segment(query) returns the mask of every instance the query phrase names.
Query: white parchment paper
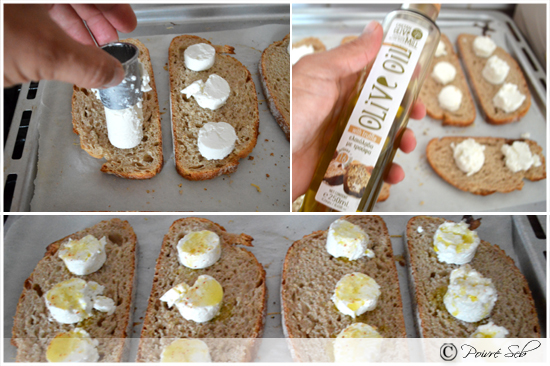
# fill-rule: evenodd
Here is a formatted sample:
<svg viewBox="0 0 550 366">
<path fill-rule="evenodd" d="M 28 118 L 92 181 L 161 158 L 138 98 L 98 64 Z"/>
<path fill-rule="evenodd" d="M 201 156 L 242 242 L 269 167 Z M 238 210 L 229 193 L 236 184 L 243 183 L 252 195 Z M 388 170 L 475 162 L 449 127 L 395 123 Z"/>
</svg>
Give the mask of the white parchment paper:
<svg viewBox="0 0 550 366">
<path fill-rule="evenodd" d="M 150 294 L 155 265 L 163 239 L 173 221 L 185 216 L 145 215 L 140 214 L 125 216 L 90 215 L 56 216 L 10 216 L 5 229 L 4 244 L 4 327 L 5 361 L 14 361 L 16 349 L 9 344 L 15 311 L 23 284 L 45 252 L 47 245 L 72 233 L 94 225 L 100 221 L 118 217 L 128 221 L 133 227 L 138 239 L 137 293 L 134 306 L 132 338 L 139 338 L 148 298 Z M 280 287 L 282 266 L 287 250 L 293 242 L 317 230 L 326 230 L 335 217 L 326 215 L 267 215 L 259 214 L 254 216 L 250 215 L 200 215 L 225 227 L 228 232 L 249 234 L 254 238 L 253 247 L 249 249 L 265 268 L 268 291 L 267 313 L 263 338 L 280 338 L 284 337 L 281 325 L 280 304 Z M 518 263 L 513 247 L 511 216 L 483 216 L 482 224 L 477 231 L 482 239 L 498 245 Z M 410 216 L 384 216 L 391 238 L 394 254 L 399 259 L 404 253 L 404 243 L 403 234 Z M 396 262 L 398 272 L 408 337 L 417 337 L 413 321 L 410 296 L 408 288 L 406 268 Z M 267 342 L 260 348 L 258 360 L 276 362 L 292 360 L 284 342 Z M 137 340 L 132 343 L 130 360 L 135 359 Z M 450 220 L 459 221 L 462 216 L 444 216 Z"/>
<path fill-rule="evenodd" d="M 284 134 L 269 111 L 259 80 L 258 65 L 262 51 L 273 42 L 280 40 L 290 32 L 290 27 L 283 25 L 265 25 L 246 29 L 201 33 L 194 33 L 218 45 L 230 45 L 235 47 L 235 57 L 247 67 L 254 80 L 259 104 L 260 120 L 258 141 L 249 158 L 241 159 L 237 172 L 206 181 L 189 181 L 178 175 L 175 169 L 169 103 L 168 48 L 171 40 L 179 34 L 138 37 L 149 49 L 152 62 L 160 107 L 165 165 L 161 172 L 151 179 L 141 181 L 119 178 L 99 171 L 105 160 L 93 158 L 80 148 L 79 137 L 72 132 L 71 103 L 72 85 L 56 82 L 47 82 L 45 93 L 41 106 L 43 112 L 39 127 L 39 159 L 31 210 L 40 212 L 61 211 L 228 211 L 289 211 L 290 189 L 290 148 Z"/>
<path fill-rule="evenodd" d="M 396 154 L 394 161 L 403 167 L 406 177 L 404 181 L 391 187 L 389 200 L 376 204 L 374 211 L 395 212 L 421 212 L 504 211 L 546 211 L 546 180 L 536 182 L 526 181 L 522 190 L 505 194 L 497 193 L 487 196 L 480 196 L 459 190 L 447 183 L 435 173 L 428 163 L 426 157 L 426 146 L 431 139 L 447 136 L 487 136 L 519 139 L 521 134 L 529 132 L 530 138 L 543 147 L 543 153 L 546 157 L 546 118 L 533 97 L 531 108 L 525 117 L 519 122 L 502 125 L 492 125 L 485 122 L 476 103 L 476 119 L 470 127 L 458 127 L 442 126 L 441 121 L 435 120 L 428 116 L 421 120 L 409 120 L 408 127 L 414 131 L 417 141 L 416 149 L 408 155 L 399 150 Z M 348 21 L 338 21 L 313 24 L 293 23 L 292 41 L 296 42 L 303 38 L 311 36 L 317 37 L 330 49 L 339 45 L 343 37 L 350 35 L 358 35 L 371 20 L 383 20 L 366 18 L 362 21 L 355 15 Z M 447 17 L 444 22 L 438 22 L 442 33 L 446 34 L 455 47 L 456 53 L 456 39 L 460 33 L 481 34 L 481 28 L 473 26 L 474 21 L 458 19 L 454 22 Z M 511 39 L 510 32 L 506 25 L 498 20 L 491 20 L 490 27 L 496 31 L 489 33 L 498 46 L 510 51 L 509 43 Z"/>
</svg>

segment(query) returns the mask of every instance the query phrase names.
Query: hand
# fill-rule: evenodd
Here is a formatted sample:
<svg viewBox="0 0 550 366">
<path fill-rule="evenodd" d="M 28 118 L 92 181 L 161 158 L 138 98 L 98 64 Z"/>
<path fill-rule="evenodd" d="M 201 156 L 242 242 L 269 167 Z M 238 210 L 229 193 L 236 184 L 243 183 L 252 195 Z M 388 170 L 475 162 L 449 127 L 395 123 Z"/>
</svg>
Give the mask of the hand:
<svg viewBox="0 0 550 366">
<path fill-rule="evenodd" d="M 321 155 L 329 141 L 335 128 L 335 123 L 331 123 L 333 114 L 337 114 L 344 105 L 362 69 L 375 59 L 381 44 L 383 36 L 383 30 L 379 23 L 373 21 L 365 29 L 359 38 L 336 48 L 325 52 L 306 56 L 293 66 L 292 97 L 292 172 L 293 200 L 305 193 L 310 183 Z M 414 134 L 409 128 L 403 134 L 399 148 L 406 153 L 413 151 L 416 146 L 416 140 Z M 397 164 L 392 164 L 386 182 L 394 185 L 404 179 L 404 170 Z M 421 119 L 426 115 L 425 108 L 421 102 L 417 102 L 413 107 L 411 117 L 415 119 Z"/>
<path fill-rule="evenodd" d="M 96 46 L 85 27 L 83 21 L 87 23 L 94 36 L 100 45 L 119 40 L 117 31 L 128 33 L 135 29 L 137 22 L 136 16 L 129 5 L 103 4 L 99 5 L 83 4 L 71 5 L 67 4 L 47 5 L 4 5 L 4 87 L 34 80 L 57 80 L 71 83 L 88 88 L 98 88 L 118 85 L 124 79 L 124 71 L 120 62 Z"/>
</svg>

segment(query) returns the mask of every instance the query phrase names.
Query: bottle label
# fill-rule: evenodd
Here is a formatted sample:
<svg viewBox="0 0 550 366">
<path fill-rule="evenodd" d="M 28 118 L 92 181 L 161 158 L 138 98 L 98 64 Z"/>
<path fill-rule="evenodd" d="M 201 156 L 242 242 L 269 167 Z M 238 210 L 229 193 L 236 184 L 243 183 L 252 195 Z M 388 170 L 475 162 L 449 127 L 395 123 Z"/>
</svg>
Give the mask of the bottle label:
<svg viewBox="0 0 550 366">
<path fill-rule="evenodd" d="M 429 30 L 411 21 L 396 19 L 390 25 L 380 49 L 342 136 L 315 197 L 316 201 L 339 211 L 356 211 L 365 192 L 366 186 L 386 141 L 391 126 L 400 111 L 400 105 L 407 89 L 428 36 Z"/>
</svg>

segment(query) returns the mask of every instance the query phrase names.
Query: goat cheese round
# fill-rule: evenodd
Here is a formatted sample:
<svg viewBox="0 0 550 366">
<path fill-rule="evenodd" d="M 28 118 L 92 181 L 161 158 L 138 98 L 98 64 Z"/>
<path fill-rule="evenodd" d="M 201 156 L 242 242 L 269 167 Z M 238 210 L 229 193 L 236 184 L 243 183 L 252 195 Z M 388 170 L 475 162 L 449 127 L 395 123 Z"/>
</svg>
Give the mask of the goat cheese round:
<svg viewBox="0 0 550 366">
<path fill-rule="evenodd" d="M 510 332 L 504 327 L 499 326 L 495 325 L 491 320 L 490 322 L 484 325 L 480 325 L 476 330 L 469 338 L 505 338 Z"/>
<path fill-rule="evenodd" d="M 526 96 L 519 91 L 517 85 L 509 83 L 505 83 L 499 90 L 493 99 L 493 103 L 496 107 L 501 109 L 506 113 L 511 113 L 518 109 L 523 103 L 526 98 Z"/>
<path fill-rule="evenodd" d="M 138 146 L 143 138 L 143 131 L 142 127 L 143 119 L 142 102 L 140 101 L 133 106 L 119 110 L 104 108 L 109 142 L 114 146 L 121 149 L 129 149 Z"/>
<path fill-rule="evenodd" d="M 442 108 L 452 112 L 457 111 L 460 107 L 462 98 L 462 94 L 461 90 L 456 87 L 452 85 L 448 85 L 443 88 L 440 92 L 438 96 L 438 100 L 439 104 Z"/>
<path fill-rule="evenodd" d="M 439 84 L 445 85 L 449 83 L 455 79 L 456 75 L 456 68 L 450 63 L 445 61 L 441 61 L 435 65 L 433 69 L 432 76 Z"/>
<path fill-rule="evenodd" d="M 468 263 L 472 260 L 480 243 L 480 240 L 476 231 L 471 231 L 466 223 L 462 221 L 461 223 L 445 222 L 439 226 L 434 236 L 434 249 L 437 254 L 439 261 L 452 264 L 458 264 L 460 265 Z"/>
<path fill-rule="evenodd" d="M 508 64 L 498 56 L 494 55 L 489 58 L 482 71 L 482 76 L 490 83 L 496 85 L 503 83 L 505 79 L 509 72 L 510 68 Z"/>
<path fill-rule="evenodd" d="M 525 170 L 525 171 L 531 168 L 531 166 L 538 167 L 542 164 L 540 158 L 537 154 L 532 154 L 528 144 L 524 142 L 520 141 L 514 141 L 512 145 L 505 144 L 501 147 L 501 151 L 505 157 L 505 166 L 509 169 L 514 173 L 520 171 Z"/>
<path fill-rule="evenodd" d="M 315 51 L 313 45 L 304 45 L 302 46 L 296 47 L 292 47 L 290 54 L 292 65 L 296 64 L 301 58 L 309 54 L 313 54 Z"/>
<path fill-rule="evenodd" d="M 439 57 L 442 56 L 447 55 L 445 44 L 443 41 L 439 41 L 439 42 L 436 49 L 435 53 L 435 57 Z"/>
<path fill-rule="evenodd" d="M 484 36 L 479 36 L 474 39 L 473 46 L 474 53 L 479 57 L 486 58 L 490 56 L 494 51 L 497 47 L 495 43 L 490 37 Z"/>
<path fill-rule="evenodd" d="M 332 300 L 339 311 L 354 318 L 366 312 L 375 309 L 380 293 L 380 287 L 373 278 L 363 273 L 355 272 L 346 275 L 340 279 L 336 285 L 335 291 Z"/>
<path fill-rule="evenodd" d="M 78 240 L 73 240 L 69 238 L 69 240 L 61 245 L 58 255 L 64 262 L 68 270 L 75 275 L 86 275 L 97 271 L 102 267 L 106 260 L 106 253 L 105 249 L 106 241 L 105 236 L 99 240 L 90 234 Z"/>
<path fill-rule="evenodd" d="M 205 158 L 209 160 L 214 160 L 223 159 L 233 151 L 235 147 L 235 143 L 238 139 L 234 127 L 225 122 L 207 122 L 200 128 L 197 142 L 200 154 Z"/>
<path fill-rule="evenodd" d="M 212 362 L 212 361 L 207 344 L 203 341 L 198 339 L 176 339 L 170 345 L 165 346 L 161 354 L 161 358 L 160 362 Z"/>
<path fill-rule="evenodd" d="M 179 312 L 185 319 L 200 323 L 209 321 L 218 314 L 222 304 L 223 296 L 223 289 L 219 282 L 209 275 L 201 275 L 191 287 L 184 283 L 179 284 L 164 294 L 159 300 L 166 302 L 169 308 L 175 305 Z"/>
<path fill-rule="evenodd" d="M 329 230 L 327 238 L 326 247 L 327 252 L 336 258 L 343 257 L 349 260 L 355 260 L 367 256 L 370 258 L 374 257 L 374 252 L 367 248 L 369 241 L 369 236 L 360 227 L 349 222 L 343 219 L 338 219 L 331 224 Z"/>
<path fill-rule="evenodd" d="M 185 49 L 184 54 L 184 61 L 186 68 L 195 71 L 203 71 L 208 69 L 212 67 L 215 61 L 216 53 L 215 48 L 208 44 L 204 43 L 200 43 L 189 46 Z"/>
<path fill-rule="evenodd" d="M 45 295 L 45 303 L 53 319 L 58 322 L 64 324 L 70 324 L 79 322 L 92 316 L 92 310 L 97 297 L 103 294 L 104 287 L 93 281 L 87 282 L 78 278 L 72 278 L 54 285 Z M 100 299 L 99 311 L 105 311 L 103 307 L 104 301 Z M 106 311 L 111 311 L 109 307 Z"/>
<path fill-rule="evenodd" d="M 109 315 L 113 314 L 116 309 L 116 306 L 113 299 L 110 298 L 105 296 L 96 296 L 93 300 L 93 308 L 97 310 L 103 312 L 105 312 Z"/>
<path fill-rule="evenodd" d="M 201 79 L 194 82 L 181 91 L 188 98 L 194 97 L 199 106 L 206 109 L 217 110 L 225 104 L 230 94 L 230 87 L 226 80 L 216 74 L 211 74 L 205 83 Z"/>
<path fill-rule="evenodd" d="M 381 336 L 374 327 L 364 323 L 353 323 L 340 332 L 334 342 L 334 352 L 335 362 L 339 363 L 348 362 L 374 362 L 379 359 L 381 351 L 381 347 L 383 340 Z"/>
<path fill-rule="evenodd" d="M 479 273 L 466 264 L 452 271 L 450 275 L 450 283 L 444 298 L 444 303 L 446 308 L 452 316 L 460 320 L 468 322 L 477 322 L 489 316 L 494 306 L 497 299 L 497 293 L 491 279 L 485 278 Z"/>
<path fill-rule="evenodd" d="M 454 143 L 450 144 L 453 151 L 453 156 L 456 164 L 460 170 L 470 176 L 478 172 L 483 166 L 485 159 L 484 151 L 486 146 L 477 143 L 473 138 L 469 138 L 456 145 Z"/>
<path fill-rule="evenodd" d="M 47 348 L 46 355 L 47 362 L 97 362 L 99 359 L 99 354 L 97 348 L 99 343 L 97 340 L 90 337 L 89 333 L 82 329 L 77 327 L 75 329 L 57 334 L 50 342 Z"/>
<path fill-rule="evenodd" d="M 192 232 L 184 236 L 177 244 L 178 258 L 180 263 L 188 268 L 197 269 L 207 268 L 217 262 L 221 256 L 221 251 L 220 238 L 216 233 L 206 230 L 202 230 L 204 231 Z"/>
</svg>

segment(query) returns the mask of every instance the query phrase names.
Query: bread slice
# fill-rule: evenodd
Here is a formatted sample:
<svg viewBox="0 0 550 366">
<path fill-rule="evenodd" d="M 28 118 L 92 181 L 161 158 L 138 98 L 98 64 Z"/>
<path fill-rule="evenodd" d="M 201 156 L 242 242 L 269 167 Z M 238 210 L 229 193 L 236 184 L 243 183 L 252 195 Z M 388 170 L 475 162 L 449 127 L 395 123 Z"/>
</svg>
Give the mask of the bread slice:
<svg viewBox="0 0 550 366">
<path fill-rule="evenodd" d="M 366 166 L 357 161 L 352 161 L 346 169 L 343 182 L 344 184 L 344 191 L 349 194 L 358 198 L 362 198 L 373 170 L 373 166 Z M 389 196 L 390 185 L 384 182 L 380 191 L 377 201 L 378 202 L 386 201 Z"/>
<path fill-rule="evenodd" d="M 162 349 L 176 338 L 202 338 L 208 344 L 213 361 L 227 362 L 232 361 L 244 362 L 253 360 L 255 356 L 255 338 L 260 338 L 263 330 L 266 307 L 266 288 L 265 271 L 252 253 L 235 245 L 251 246 L 253 238 L 245 234 L 228 234 L 223 227 L 204 218 L 185 218 L 174 221 L 164 238 L 155 270 L 155 275 L 141 334 L 137 358 L 137 362 L 159 362 Z M 182 283 L 193 284 L 198 277 L 204 274 L 212 276 L 222 285 L 224 293 L 222 306 L 219 315 L 206 323 L 197 323 L 184 319 L 176 308 L 169 309 L 166 304 L 160 301 L 160 297 L 177 284 Z M 219 234 L 222 248 L 221 258 L 213 265 L 204 269 L 191 269 L 181 265 L 178 260 L 176 246 L 179 240 L 191 231 L 209 230 Z M 231 338 L 226 344 L 212 338 Z M 247 338 L 238 342 L 234 338 Z"/>
<path fill-rule="evenodd" d="M 462 127 L 470 125 L 474 122 L 476 112 L 474 102 L 467 84 L 466 78 L 452 44 L 445 34 L 441 34 L 441 40 L 445 45 L 447 55 L 443 55 L 438 57 L 434 57 L 430 69 L 420 92 L 420 98 L 426 107 L 427 114 L 434 119 L 442 120 L 443 125 L 460 126 Z M 453 85 L 462 91 L 462 99 L 461 104 L 458 110 L 454 112 L 443 109 L 438 102 L 438 98 L 439 94 L 444 87 L 449 85 Z M 456 76 L 453 81 L 445 85 L 439 84 L 431 75 L 436 64 L 443 61 L 448 62 L 454 66 L 456 70 Z"/>
<path fill-rule="evenodd" d="M 98 351 L 100 356 L 99 362 L 124 362 L 127 350 L 126 339 L 132 327 L 131 319 L 136 277 L 137 255 L 137 238 L 129 223 L 116 218 L 108 221 L 102 221 L 96 225 L 68 236 L 49 245 L 44 256 L 24 283 L 24 287 L 17 306 L 12 333 L 12 344 L 17 347 L 16 362 L 46 362 L 46 350 L 49 343 L 58 333 L 68 331 L 78 327 L 82 328 L 99 341 Z M 115 311 L 112 315 L 94 310 L 93 316 L 77 324 L 63 324 L 48 320 L 49 313 L 44 300 L 45 295 L 55 284 L 76 277 L 81 278 L 86 281 L 94 281 L 105 287 L 104 296 L 112 298 L 117 306 Z M 99 270 L 88 275 L 76 276 L 68 271 L 62 259 L 58 258 L 58 248 L 70 238 L 76 240 L 90 234 L 99 239 L 106 237 L 106 262 Z"/>
<path fill-rule="evenodd" d="M 115 147 L 109 142 L 103 105 L 90 89 L 73 86 L 72 111 L 73 131 L 80 135 L 80 147 L 96 158 L 104 158 L 108 161 L 102 166 L 101 171 L 124 178 L 137 179 L 150 179 L 161 171 L 163 164 L 162 135 L 158 99 L 153 70 L 148 49 L 138 39 L 125 39 L 120 42 L 131 43 L 138 47 L 140 53 L 139 60 L 146 68 L 150 77 L 152 90 L 143 94 L 143 141 L 137 146 L 130 149 L 120 149 Z"/>
<path fill-rule="evenodd" d="M 356 35 L 348 35 L 350 36 L 346 36 L 341 40 L 340 45 L 342 45 L 349 42 L 353 41 L 359 37 Z"/>
<path fill-rule="evenodd" d="M 285 134 L 288 141 L 290 141 L 290 57 L 288 49 L 290 38 L 289 33 L 280 41 L 275 42 L 265 49 L 262 54 L 259 66 L 260 79 L 262 83 L 262 89 L 267 100 L 270 111 Z"/>
<path fill-rule="evenodd" d="M 532 167 L 526 171 L 521 171 L 514 173 L 506 167 L 504 157 L 501 148 L 504 144 L 511 144 L 517 140 L 489 137 L 444 137 L 440 139 L 435 138 L 428 143 L 426 151 L 427 160 L 436 173 L 447 182 L 459 189 L 479 195 L 489 195 L 496 192 L 507 193 L 516 190 L 521 190 L 524 184 L 523 178 L 536 181 L 546 178 L 545 158 L 542 153 L 542 149 L 534 140 L 520 139 L 528 144 L 532 154 L 537 154 L 542 162 L 540 167 Z M 468 177 L 465 173 L 460 170 L 456 164 L 453 157 L 452 142 L 456 145 L 468 138 L 473 138 L 476 142 L 485 146 L 485 162 L 480 171 Z"/>
<path fill-rule="evenodd" d="M 333 159 L 329 164 L 329 165 L 323 179 L 328 185 L 334 186 L 343 184 L 344 176 L 346 170 L 343 165 L 343 164 Z"/>
<path fill-rule="evenodd" d="M 169 62 L 171 110 L 176 169 L 179 174 L 188 180 L 203 180 L 212 179 L 223 174 L 230 174 L 236 171 L 240 159 L 246 157 L 256 145 L 259 125 L 259 117 L 258 104 L 255 85 L 249 70 L 236 59 L 223 53 L 234 53 L 234 48 L 229 46 L 216 46 L 216 61 L 210 69 L 198 72 L 186 69 L 184 61 L 184 50 L 193 44 L 202 43 L 212 44 L 207 40 L 193 35 L 183 35 L 173 38 L 169 48 Z M 238 138 L 235 144 L 235 148 L 225 159 L 209 160 L 203 157 L 198 150 L 197 139 L 200 128 L 207 122 L 226 122 L 234 127 Z M 198 80 L 206 81 L 211 74 L 216 74 L 225 79 L 230 87 L 231 93 L 225 105 L 214 111 L 200 107 L 193 96 L 188 99 L 181 91 L 192 83 Z"/>
<path fill-rule="evenodd" d="M 373 250 L 375 254 L 374 259 L 365 257 L 352 261 L 332 257 L 326 250 L 327 230 L 314 232 L 293 243 L 286 255 L 283 267 L 281 291 L 283 328 L 288 338 L 333 338 L 346 327 L 355 322 L 363 322 L 377 328 L 378 332 L 385 338 L 405 338 L 406 334 L 398 277 L 390 238 L 386 225 L 381 217 L 372 215 L 355 215 L 342 217 L 348 221 L 361 227 L 370 237 L 369 249 Z M 336 284 L 343 276 L 353 272 L 364 273 L 375 279 L 382 289 L 375 309 L 353 319 L 339 312 L 331 300 Z M 295 347 L 293 352 L 295 359 L 301 361 L 320 360 L 321 355 L 307 354 Z M 310 348 L 311 344 L 306 344 L 304 348 Z"/>
<path fill-rule="evenodd" d="M 443 301 L 449 282 L 449 275 L 452 270 L 461 266 L 439 262 L 433 247 L 433 238 L 438 226 L 447 221 L 441 218 L 418 216 L 410 219 L 406 227 L 407 247 L 407 258 L 412 276 L 411 282 L 414 293 L 413 303 L 417 311 L 420 335 L 426 338 L 467 338 L 474 333 L 477 327 L 491 320 L 498 326 L 504 326 L 509 332 L 508 338 L 540 338 L 540 329 L 532 295 L 526 280 L 513 261 L 498 245 L 494 245 L 482 240 L 470 265 L 484 277 L 491 279 L 498 293 L 498 298 L 489 318 L 473 323 L 464 322 L 453 317 L 446 309 Z M 422 227 L 422 231 L 418 233 L 418 227 Z"/>
<path fill-rule="evenodd" d="M 316 37 L 309 37 L 302 39 L 299 41 L 292 44 L 292 48 L 297 48 L 303 46 L 311 45 L 314 49 L 314 53 L 316 53 L 326 51 L 326 47 L 320 39 Z"/>
<path fill-rule="evenodd" d="M 516 84 L 520 92 L 526 96 L 525 100 L 519 108 L 513 112 L 507 113 L 500 109 L 494 106 L 493 99 L 503 84 L 498 85 L 494 85 L 488 82 L 482 75 L 482 71 L 488 59 L 476 56 L 473 50 L 473 42 L 477 36 L 469 34 L 460 34 L 457 41 L 459 53 L 464 65 L 475 94 L 479 105 L 485 118 L 489 123 L 496 124 L 504 124 L 517 121 L 523 117 L 529 110 L 531 103 L 531 97 L 527 83 L 519 66 L 515 59 L 503 49 L 501 47 L 497 47 L 493 54 L 504 60 L 510 66 L 510 70 L 504 82 L 509 83 Z"/>
</svg>

